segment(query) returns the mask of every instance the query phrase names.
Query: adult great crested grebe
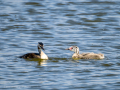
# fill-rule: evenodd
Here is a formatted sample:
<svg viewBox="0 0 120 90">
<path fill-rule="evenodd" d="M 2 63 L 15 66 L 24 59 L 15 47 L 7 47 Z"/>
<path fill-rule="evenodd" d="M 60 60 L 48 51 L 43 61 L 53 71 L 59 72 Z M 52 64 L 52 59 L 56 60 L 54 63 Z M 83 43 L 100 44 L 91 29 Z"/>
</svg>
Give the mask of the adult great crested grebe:
<svg viewBox="0 0 120 90">
<path fill-rule="evenodd" d="M 103 59 L 104 58 L 104 54 L 99 53 L 101 54 L 92 53 L 94 52 L 90 53 L 85 53 L 79 54 L 79 48 L 76 46 L 72 46 L 68 48 L 65 50 L 69 50 L 75 52 L 72 57 L 72 58 L 77 59 Z"/>
<path fill-rule="evenodd" d="M 44 51 L 43 44 L 42 42 L 38 42 L 37 48 L 38 46 L 38 52 L 40 53 L 29 53 L 19 57 L 22 58 L 27 59 L 31 58 L 35 58 L 44 59 L 48 59 L 48 56 L 41 50 L 43 49 Z"/>
</svg>

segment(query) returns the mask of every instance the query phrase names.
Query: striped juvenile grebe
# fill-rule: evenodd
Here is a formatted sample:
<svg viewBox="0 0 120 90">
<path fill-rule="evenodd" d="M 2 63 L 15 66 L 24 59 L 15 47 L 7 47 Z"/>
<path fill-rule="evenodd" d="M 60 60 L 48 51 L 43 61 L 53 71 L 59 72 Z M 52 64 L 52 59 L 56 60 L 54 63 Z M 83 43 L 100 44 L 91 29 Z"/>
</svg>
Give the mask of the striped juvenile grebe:
<svg viewBox="0 0 120 90">
<path fill-rule="evenodd" d="M 76 46 L 72 46 L 67 49 L 65 50 L 69 50 L 75 52 L 72 57 L 72 58 L 77 59 L 103 59 L 104 58 L 104 54 L 99 53 L 101 54 L 89 53 L 85 53 L 79 54 L 79 48 Z"/>
<path fill-rule="evenodd" d="M 41 50 L 43 49 L 44 51 L 43 44 L 42 42 L 38 42 L 37 48 L 38 46 L 38 52 L 40 53 L 29 53 L 19 57 L 22 58 L 27 59 L 31 58 L 35 58 L 44 59 L 48 59 L 48 56 Z"/>
</svg>

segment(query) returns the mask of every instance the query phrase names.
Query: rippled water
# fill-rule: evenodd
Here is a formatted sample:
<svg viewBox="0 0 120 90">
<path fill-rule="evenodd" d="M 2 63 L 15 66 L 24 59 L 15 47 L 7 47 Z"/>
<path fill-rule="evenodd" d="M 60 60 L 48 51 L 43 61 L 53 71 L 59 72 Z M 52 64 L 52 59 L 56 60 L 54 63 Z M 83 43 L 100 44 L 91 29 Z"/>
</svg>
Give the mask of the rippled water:
<svg viewBox="0 0 120 90">
<path fill-rule="evenodd" d="M 44 90 L 52 89 L 53 90 L 89 90 L 119 90 L 120 88 L 120 27 L 120 0 L 1 0 L 0 3 L 0 89 L 23 90 L 37 89 Z M 85 52 L 105 53 L 105 59 L 101 60 L 75 60 L 71 59 L 73 52 L 64 50 L 64 49 L 76 44 L 80 49 L 80 53 Z M 29 52 L 37 52 L 37 42 L 43 42 L 45 47 L 45 52 L 48 56 L 50 60 L 42 60 L 44 61 L 36 60 L 27 60 L 19 58 L 19 56 Z"/>
</svg>

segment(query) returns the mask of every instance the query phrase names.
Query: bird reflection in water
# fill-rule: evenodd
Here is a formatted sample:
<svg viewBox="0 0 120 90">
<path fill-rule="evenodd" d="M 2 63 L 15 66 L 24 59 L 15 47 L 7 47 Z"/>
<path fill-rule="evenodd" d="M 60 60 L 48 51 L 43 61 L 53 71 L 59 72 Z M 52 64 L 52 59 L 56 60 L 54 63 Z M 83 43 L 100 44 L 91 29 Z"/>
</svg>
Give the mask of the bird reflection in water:
<svg viewBox="0 0 120 90">
<path fill-rule="evenodd" d="M 47 60 L 35 58 L 33 59 L 25 59 L 28 61 L 32 61 L 37 62 L 39 66 L 46 66 L 47 62 Z"/>
</svg>

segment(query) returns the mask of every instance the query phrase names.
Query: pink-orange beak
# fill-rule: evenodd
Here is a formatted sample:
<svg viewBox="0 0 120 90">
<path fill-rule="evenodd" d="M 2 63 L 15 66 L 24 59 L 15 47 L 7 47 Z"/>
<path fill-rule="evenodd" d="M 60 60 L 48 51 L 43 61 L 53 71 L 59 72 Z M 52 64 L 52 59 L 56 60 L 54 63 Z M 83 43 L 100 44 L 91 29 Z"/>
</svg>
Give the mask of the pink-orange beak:
<svg viewBox="0 0 120 90">
<path fill-rule="evenodd" d="M 66 49 L 64 50 L 71 50 L 68 48 Z"/>
<path fill-rule="evenodd" d="M 72 47 L 68 48 L 64 50 L 70 50 L 74 48 Z"/>
</svg>

